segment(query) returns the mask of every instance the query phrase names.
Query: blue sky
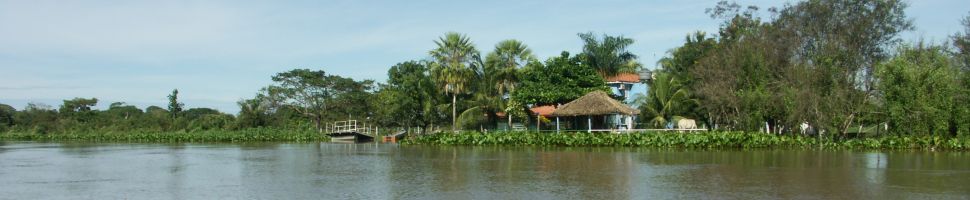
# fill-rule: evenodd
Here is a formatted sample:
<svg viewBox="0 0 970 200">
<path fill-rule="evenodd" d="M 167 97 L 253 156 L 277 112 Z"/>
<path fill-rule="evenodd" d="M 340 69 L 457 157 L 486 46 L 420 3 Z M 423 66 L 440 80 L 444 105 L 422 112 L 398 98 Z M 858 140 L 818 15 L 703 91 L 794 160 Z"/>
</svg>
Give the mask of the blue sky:
<svg viewBox="0 0 970 200">
<path fill-rule="evenodd" d="M 354 78 L 384 81 L 389 67 L 401 61 L 426 59 L 435 39 L 450 30 L 467 34 L 482 52 L 489 52 L 499 40 L 516 39 L 525 42 L 541 60 L 565 50 L 575 53 L 582 47 L 576 33 L 592 31 L 598 34 L 623 35 L 637 41 L 630 49 L 650 69 L 670 49 L 682 44 L 685 35 L 694 31 L 716 32 L 719 21 L 711 19 L 703 12 L 717 1 L 490 1 L 468 2 L 440 1 L 94 1 L 0 0 L 0 102 L 21 109 L 30 101 L 58 107 L 63 99 L 78 97 L 98 97 L 100 109 L 113 102 L 122 101 L 144 108 L 149 105 L 165 106 L 167 95 L 175 88 L 180 89 L 180 99 L 189 107 L 209 107 L 232 113 L 237 112 L 236 100 L 252 97 L 261 87 L 271 84 L 270 75 L 296 68 L 321 69 L 331 73 Z M 901 36 L 911 42 L 919 38 L 940 42 L 961 29 L 959 20 L 970 12 L 970 0 L 921 0 L 911 2 L 906 14 L 914 20 L 917 29 Z M 787 1 L 737 1 L 743 5 L 757 5 L 763 9 L 782 5 Z M 633 90 L 643 92 L 641 85 Z"/>
</svg>

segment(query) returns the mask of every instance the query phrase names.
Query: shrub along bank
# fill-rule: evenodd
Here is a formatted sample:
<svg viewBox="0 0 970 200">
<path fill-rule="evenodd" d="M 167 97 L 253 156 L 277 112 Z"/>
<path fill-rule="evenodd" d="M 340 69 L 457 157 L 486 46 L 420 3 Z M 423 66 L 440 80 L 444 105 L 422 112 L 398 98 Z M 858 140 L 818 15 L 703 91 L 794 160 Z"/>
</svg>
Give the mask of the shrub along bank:
<svg viewBox="0 0 970 200">
<path fill-rule="evenodd" d="M 857 149 L 913 149 L 936 150 L 970 150 L 970 137 L 947 138 L 936 136 L 887 136 L 868 138 L 838 139 L 745 132 L 719 132 L 684 133 L 668 132 L 645 132 L 625 134 L 574 132 L 566 133 L 506 132 L 484 133 L 479 132 L 445 133 L 428 134 L 404 140 L 401 144 L 448 145 L 517 145 L 540 146 L 619 146 L 642 147 L 681 148 L 834 148 Z"/>
<path fill-rule="evenodd" d="M 311 130 L 291 130 L 268 128 L 249 128 L 238 130 L 225 130 L 179 131 L 168 132 L 152 131 L 98 132 L 79 132 L 57 133 L 42 134 L 36 133 L 20 133 L 14 132 L 0 133 L 0 141 L 81 141 L 104 142 L 271 142 L 306 142 L 329 141 L 329 137 Z"/>
</svg>

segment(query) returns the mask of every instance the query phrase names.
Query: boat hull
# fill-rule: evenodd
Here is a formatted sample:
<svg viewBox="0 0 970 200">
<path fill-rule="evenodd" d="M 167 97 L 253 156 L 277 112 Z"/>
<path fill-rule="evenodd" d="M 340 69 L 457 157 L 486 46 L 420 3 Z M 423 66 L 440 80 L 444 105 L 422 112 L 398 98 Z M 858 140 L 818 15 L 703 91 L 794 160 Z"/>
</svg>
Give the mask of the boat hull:
<svg viewBox="0 0 970 200">
<path fill-rule="evenodd" d="M 373 137 L 368 135 L 361 134 L 356 132 L 346 132 L 342 133 L 331 133 L 327 135 L 330 136 L 332 142 L 345 142 L 352 143 L 369 142 L 373 140 Z"/>
</svg>

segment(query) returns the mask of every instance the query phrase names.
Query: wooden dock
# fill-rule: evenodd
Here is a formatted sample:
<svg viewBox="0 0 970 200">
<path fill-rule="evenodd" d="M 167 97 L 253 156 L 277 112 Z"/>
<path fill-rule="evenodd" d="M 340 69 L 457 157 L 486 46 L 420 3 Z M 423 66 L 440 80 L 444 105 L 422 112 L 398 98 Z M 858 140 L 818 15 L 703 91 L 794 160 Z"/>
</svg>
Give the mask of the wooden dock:
<svg viewBox="0 0 970 200">
<path fill-rule="evenodd" d="M 365 124 L 359 123 L 355 120 L 348 120 L 346 121 L 340 121 L 334 122 L 329 131 L 328 135 L 331 139 L 332 142 L 348 142 L 352 143 L 369 142 L 374 140 L 374 137 L 377 133 L 378 129 L 375 127 L 367 127 Z"/>
</svg>

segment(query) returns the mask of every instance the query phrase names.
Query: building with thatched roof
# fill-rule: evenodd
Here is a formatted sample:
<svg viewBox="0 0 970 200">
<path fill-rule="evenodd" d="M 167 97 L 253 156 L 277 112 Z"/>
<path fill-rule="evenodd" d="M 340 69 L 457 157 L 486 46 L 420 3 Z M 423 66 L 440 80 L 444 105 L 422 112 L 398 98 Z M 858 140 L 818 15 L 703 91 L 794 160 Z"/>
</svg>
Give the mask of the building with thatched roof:
<svg viewBox="0 0 970 200">
<path fill-rule="evenodd" d="M 570 129 L 577 130 L 584 128 L 590 132 L 595 129 L 603 129 L 607 130 L 622 129 L 633 129 L 633 117 L 639 113 L 639 110 L 630 107 L 612 98 L 606 93 L 602 91 L 593 91 L 579 98 L 557 108 L 550 115 L 556 118 L 557 131 L 560 129 L 560 118 L 566 118 L 566 122 Z M 585 124 L 585 127 L 580 126 Z"/>
</svg>

